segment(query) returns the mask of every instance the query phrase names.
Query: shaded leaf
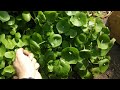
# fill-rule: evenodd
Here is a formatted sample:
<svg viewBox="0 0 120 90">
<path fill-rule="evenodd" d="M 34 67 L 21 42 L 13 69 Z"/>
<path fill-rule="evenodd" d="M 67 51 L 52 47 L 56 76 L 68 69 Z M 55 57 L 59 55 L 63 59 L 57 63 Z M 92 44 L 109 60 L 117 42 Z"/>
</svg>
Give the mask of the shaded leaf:
<svg viewBox="0 0 120 90">
<path fill-rule="evenodd" d="M 0 20 L 3 22 L 5 22 L 9 20 L 10 18 L 10 17 L 7 11 L 0 11 Z"/>
<path fill-rule="evenodd" d="M 69 62 L 69 64 L 76 64 L 79 59 L 79 52 L 77 48 L 73 47 L 67 47 L 63 49 L 61 55 L 62 58 Z"/>
</svg>

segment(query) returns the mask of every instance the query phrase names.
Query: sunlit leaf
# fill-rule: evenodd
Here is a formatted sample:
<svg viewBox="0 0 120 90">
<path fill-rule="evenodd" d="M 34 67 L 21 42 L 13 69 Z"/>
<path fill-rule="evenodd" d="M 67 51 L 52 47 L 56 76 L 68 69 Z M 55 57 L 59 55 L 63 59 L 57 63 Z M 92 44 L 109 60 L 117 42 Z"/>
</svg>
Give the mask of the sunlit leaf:
<svg viewBox="0 0 120 90">
<path fill-rule="evenodd" d="M 82 26 L 85 26 L 86 28 L 87 24 L 87 17 L 85 13 L 80 12 L 81 13 L 77 13 L 75 16 L 71 16 L 70 20 L 73 25 L 78 27 Z"/>
<path fill-rule="evenodd" d="M 62 38 L 60 34 L 55 34 L 51 35 L 48 39 L 53 48 L 61 45 L 62 41 Z"/>
</svg>

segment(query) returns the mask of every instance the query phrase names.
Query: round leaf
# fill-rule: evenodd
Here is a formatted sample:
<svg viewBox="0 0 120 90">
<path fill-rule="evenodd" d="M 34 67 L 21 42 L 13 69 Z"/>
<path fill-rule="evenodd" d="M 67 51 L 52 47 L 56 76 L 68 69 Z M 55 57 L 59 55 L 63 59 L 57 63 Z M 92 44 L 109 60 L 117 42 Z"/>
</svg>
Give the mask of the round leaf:
<svg viewBox="0 0 120 90">
<path fill-rule="evenodd" d="M 62 52 L 62 58 L 69 62 L 69 64 L 76 64 L 79 59 L 79 52 L 77 48 L 73 47 L 67 47 L 63 49 Z"/>
<path fill-rule="evenodd" d="M 29 11 L 24 11 L 22 14 L 23 19 L 27 22 L 29 22 L 31 19 L 31 15 Z"/>
<path fill-rule="evenodd" d="M 62 42 L 62 36 L 59 34 L 52 34 L 54 35 L 50 35 L 50 37 L 48 39 L 53 48 L 60 46 Z"/>
<path fill-rule="evenodd" d="M 86 38 L 87 38 L 85 34 L 83 33 L 82 33 L 76 37 L 76 40 L 78 44 L 82 44 L 82 43 L 86 42 Z"/>
<path fill-rule="evenodd" d="M 62 60 L 55 60 L 54 63 L 53 72 L 57 74 L 56 75 L 64 77 L 65 76 L 67 76 L 70 70 L 70 66 L 69 63 L 61 59 Z"/>
<path fill-rule="evenodd" d="M 81 13 L 77 13 L 75 16 L 71 16 L 70 20 L 73 25 L 78 27 L 82 26 L 86 27 L 87 23 L 87 17 L 85 13 L 79 12 Z"/>
<path fill-rule="evenodd" d="M 101 73 L 103 73 L 108 69 L 109 65 L 109 60 L 108 59 L 104 59 L 100 61 L 99 62 L 99 66 Z"/>
<path fill-rule="evenodd" d="M 96 18 L 96 23 L 95 27 L 94 27 L 96 32 L 100 32 L 105 25 L 104 24 L 101 18 Z"/>
<path fill-rule="evenodd" d="M 67 33 L 67 35 L 70 35 L 70 38 L 74 38 L 77 34 L 77 31 L 72 29 L 70 29 Z"/>
<path fill-rule="evenodd" d="M 5 22 L 9 20 L 10 18 L 10 17 L 7 11 L 0 11 L 0 20 L 3 22 Z"/>
<path fill-rule="evenodd" d="M 56 25 L 56 27 L 59 33 L 62 34 L 60 33 L 65 33 L 69 31 L 70 27 L 70 23 L 69 25 L 68 20 L 64 19 L 62 20 L 60 20 Z"/>
<path fill-rule="evenodd" d="M 109 45 L 110 39 L 110 38 L 107 34 L 103 34 L 101 35 L 100 35 L 97 41 L 98 47 L 99 48 L 103 49 L 107 49 Z"/>
<path fill-rule="evenodd" d="M 58 15 L 56 11 L 44 11 L 44 16 L 45 14 L 46 20 L 50 23 L 56 22 L 55 21 Z"/>
</svg>

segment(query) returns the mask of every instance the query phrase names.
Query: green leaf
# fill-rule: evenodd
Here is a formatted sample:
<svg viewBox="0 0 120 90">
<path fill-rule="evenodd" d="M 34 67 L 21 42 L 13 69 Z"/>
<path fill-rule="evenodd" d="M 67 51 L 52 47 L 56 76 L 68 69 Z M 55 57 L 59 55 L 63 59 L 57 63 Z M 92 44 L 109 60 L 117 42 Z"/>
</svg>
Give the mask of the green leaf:
<svg viewBox="0 0 120 90">
<path fill-rule="evenodd" d="M 1 76 L 0 79 L 5 79 L 5 77 L 3 76 Z"/>
<path fill-rule="evenodd" d="M 62 52 L 61 57 L 67 61 L 70 63 L 68 64 L 76 64 L 79 59 L 79 52 L 77 48 L 73 47 L 67 47 L 63 49 Z"/>
<path fill-rule="evenodd" d="M 80 51 L 80 57 L 85 58 L 90 58 L 91 56 L 91 50 L 85 49 L 81 50 Z"/>
<path fill-rule="evenodd" d="M 52 26 L 47 23 L 45 23 L 42 28 L 42 29 L 45 33 L 50 32 L 52 32 Z"/>
<path fill-rule="evenodd" d="M 65 76 L 67 76 L 70 70 L 70 66 L 68 62 L 67 62 L 62 59 L 60 60 L 55 60 L 54 63 L 53 72 L 57 74 L 56 75 L 64 77 Z"/>
<path fill-rule="evenodd" d="M 62 43 L 62 46 L 63 48 L 70 47 L 70 46 L 69 42 L 68 42 L 64 40 Z"/>
<path fill-rule="evenodd" d="M 67 33 L 67 35 L 70 35 L 70 38 L 74 38 L 77 34 L 77 31 L 73 29 L 70 29 Z"/>
<path fill-rule="evenodd" d="M 8 65 L 10 66 L 6 66 L 3 70 L 1 74 L 5 76 L 10 77 L 14 74 L 15 74 L 15 71 L 12 65 Z"/>
<path fill-rule="evenodd" d="M 49 60 L 55 60 L 55 56 L 53 51 L 48 50 L 45 54 L 45 58 L 44 58 L 47 63 Z"/>
<path fill-rule="evenodd" d="M 92 56 L 90 60 L 93 64 L 98 64 L 99 58 L 98 60 L 97 56 Z"/>
<path fill-rule="evenodd" d="M 62 36 L 59 34 L 53 34 L 49 36 L 48 40 L 52 46 L 54 48 L 60 46 L 62 42 Z"/>
<path fill-rule="evenodd" d="M 89 26 L 94 27 L 96 22 L 96 19 L 94 17 L 90 17 L 89 20 L 89 24 L 88 22 Z"/>
<path fill-rule="evenodd" d="M 110 39 L 110 38 L 107 34 L 103 34 L 101 35 L 100 35 L 97 41 L 98 47 L 99 48 L 103 49 L 107 49 L 109 45 Z"/>
<path fill-rule="evenodd" d="M 32 40 L 34 40 L 37 44 L 38 42 L 38 44 L 42 42 L 42 38 L 40 34 L 36 32 L 35 31 L 32 35 Z"/>
<path fill-rule="evenodd" d="M 100 68 L 99 67 L 95 67 L 91 69 L 91 71 L 94 77 L 98 76 L 100 73 Z"/>
<path fill-rule="evenodd" d="M 47 23 L 51 23 L 55 22 L 56 19 L 58 15 L 56 11 L 45 11 L 43 12 L 45 16 L 47 21 L 49 22 Z"/>
<path fill-rule="evenodd" d="M 24 46 L 29 45 L 29 40 L 30 38 L 29 37 L 31 36 L 27 35 L 22 35 L 22 40 L 24 44 Z"/>
<path fill-rule="evenodd" d="M 10 18 L 10 17 L 7 11 L 0 11 L 0 20 L 3 22 L 5 22 L 9 20 Z"/>
<path fill-rule="evenodd" d="M 3 57 L 6 51 L 6 49 L 4 45 L 3 44 L 0 48 L 0 57 Z"/>
<path fill-rule="evenodd" d="M 46 18 L 42 11 L 38 11 L 38 14 L 36 18 L 38 19 L 40 23 L 45 22 Z"/>
<path fill-rule="evenodd" d="M 76 68 L 80 70 L 86 70 L 88 65 L 88 60 L 80 60 L 82 61 L 78 61 L 76 65 Z"/>
<path fill-rule="evenodd" d="M 101 31 L 103 27 L 105 27 L 104 23 L 103 23 L 102 19 L 97 17 L 96 19 L 96 23 L 95 27 L 94 27 L 96 32 L 100 32 Z"/>
<path fill-rule="evenodd" d="M 90 79 L 92 76 L 92 74 L 87 70 L 79 70 L 78 73 L 82 79 Z"/>
<path fill-rule="evenodd" d="M 4 68 L 5 66 L 5 61 L 3 59 L 0 63 L 0 69 Z"/>
<path fill-rule="evenodd" d="M 39 44 L 34 41 L 30 39 L 30 46 L 31 50 L 35 52 L 35 53 L 39 53 L 40 51 L 39 52 L 40 48 Z"/>
<path fill-rule="evenodd" d="M 53 72 L 53 60 L 50 60 L 47 64 L 48 72 Z"/>
<path fill-rule="evenodd" d="M 0 37 L 0 42 L 4 41 L 5 37 L 5 34 L 1 34 Z"/>
<path fill-rule="evenodd" d="M 15 47 L 15 43 L 14 40 L 8 39 L 7 41 L 6 38 L 3 42 L 3 43 L 7 49 L 13 49 Z"/>
<path fill-rule="evenodd" d="M 76 42 L 79 44 L 83 44 L 82 43 L 86 42 L 87 36 L 83 33 L 79 34 L 76 38 Z"/>
<path fill-rule="evenodd" d="M 9 21 L 6 23 L 9 25 L 14 25 L 15 23 L 15 18 L 12 16 L 11 16 Z"/>
<path fill-rule="evenodd" d="M 13 51 L 7 51 L 9 52 L 5 52 L 5 57 L 8 58 L 12 58 L 10 59 L 15 58 L 15 52 Z"/>
<path fill-rule="evenodd" d="M 108 59 L 104 59 L 100 61 L 99 62 L 99 66 L 101 73 L 103 73 L 108 69 L 109 65 L 109 60 Z"/>
<path fill-rule="evenodd" d="M 65 11 L 65 13 L 69 16 L 75 15 L 80 12 L 78 11 Z"/>
<path fill-rule="evenodd" d="M 23 19 L 27 22 L 29 22 L 31 19 L 31 15 L 29 11 L 24 11 L 22 14 Z"/>
<path fill-rule="evenodd" d="M 19 41 L 16 45 L 19 47 L 23 47 L 24 45 L 24 44 L 20 38 Z"/>
<path fill-rule="evenodd" d="M 15 35 L 16 33 L 16 29 L 12 29 L 10 32 L 11 35 Z"/>
<path fill-rule="evenodd" d="M 18 31 L 16 34 L 15 32 L 15 37 L 16 39 L 20 39 L 21 37 L 21 35 Z"/>
<path fill-rule="evenodd" d="M 16 20 L 21 21 L 22 19 L 22 15 L 18 15 L 16 18 Z"/>
<path fill-rule="evenodd" d="M 110 34 L 110 31 L 108 27 L 104 27 L 103 29 L 102 27 L 102 32 L 104 32 L 104 34 Z"/>
<path fill-rule="evenodd" d="M 56 25 L 56 27 L 59 33 L 62 34 L 60 33 L 65 33 L 69 31 L 70 27 L 70 24 L 69 24 L 67 19 L 62 19 L 64 20 L 60 20 Z"/>
<path fill-rule="evenodd" d="M 79 14 L 78 12 L 75 16 L 71 16 L 70 20 L 73 25 L 78 27 L 82 26 L 86 27 L 87 25 L 87 20 L 88 22 L 86 14 L 81 12 Z"/>
</svg>

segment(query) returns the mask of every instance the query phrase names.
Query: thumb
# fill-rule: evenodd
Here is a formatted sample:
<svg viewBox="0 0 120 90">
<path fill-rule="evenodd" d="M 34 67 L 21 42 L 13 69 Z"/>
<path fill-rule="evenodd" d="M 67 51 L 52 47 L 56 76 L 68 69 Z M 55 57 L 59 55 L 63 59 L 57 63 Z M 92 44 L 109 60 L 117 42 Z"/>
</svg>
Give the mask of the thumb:
<svg viewBox="0 0 120 90">
<path fill-rule="evenodd" d="M 24 49 L 23 48 L 19 48 L 16 52 L 16 57 L 18 57 L 18 58 L 23 56 L 24 55 L 23 52 Z"/>
</svg>

